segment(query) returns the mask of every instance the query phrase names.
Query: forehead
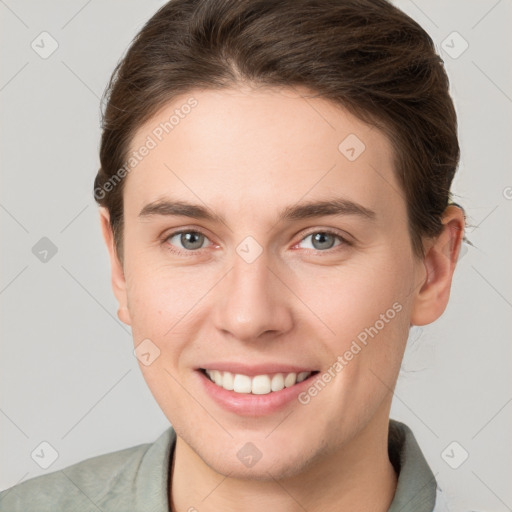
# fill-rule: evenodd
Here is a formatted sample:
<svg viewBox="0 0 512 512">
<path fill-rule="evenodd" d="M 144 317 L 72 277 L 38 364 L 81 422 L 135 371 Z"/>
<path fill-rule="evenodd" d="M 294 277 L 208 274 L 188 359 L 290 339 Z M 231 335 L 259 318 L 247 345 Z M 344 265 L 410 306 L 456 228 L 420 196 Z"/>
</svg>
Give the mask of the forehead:
<svg viewBox="0 0 512 512">
<path fill-rule="evenodd" d="M 221 207 L 223 216 L 244 214 L 262 216 L 274 208 L 280 210 L 303 199 L 323 198 L 335 195 L 347 197 L 375 210 L 385 210 L 391 216 L 404 209 L 405 202 L 394 173 L 392 145 L 383 133 L 325 99 L 305 96 L 306 92 L 299 89 L 224 89 L 220 90 L 196 90 L 178 97 L 164 107 L 137 131 L 130 146 L 130 155 L 138 154 L 124 188 L 125 212 L 136 214 L 148 203 L 168 196 L 205 203 L 217 210 Z"/>
</svg>

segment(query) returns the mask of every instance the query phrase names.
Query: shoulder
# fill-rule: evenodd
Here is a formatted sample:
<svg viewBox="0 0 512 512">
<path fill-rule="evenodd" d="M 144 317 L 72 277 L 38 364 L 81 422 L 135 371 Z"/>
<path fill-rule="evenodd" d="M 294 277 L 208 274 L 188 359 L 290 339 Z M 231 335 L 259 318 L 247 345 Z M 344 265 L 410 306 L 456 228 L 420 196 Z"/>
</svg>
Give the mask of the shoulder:
<svg viewBox="0 0 512 512">
<path fill-rule="evenodd" d="M 152 492 L 144 486 L 154 475 L 148 474 L 154 471 L 159 472 L 161 478 L 155 480 L 155 485 L 162 487 L 167 477 L 166 468 L 174 433 L 170 427 L 153 443 L 148 443 L 93 457 L 74 464 L 60 470 L 25 481 L 0 493 L 0 512 L 39 512 L 48 511 L 57 512 L 61 510 L 89 511 L 125 510 L 120 507 L 130 508 L 139 497 L 136 493 Z M 164 491 L 157 486 L 156 491 Z"/>
<path fill-rule="evenodd" d="M 0 495 L 0 510 L 4 512 L 45 510 L 55 506 L 78 510 L 88 510 L 92 505 L 101 501 L 109 491 L 115 487 L 120 478 L 124 480 L 133 475 L 139 462 L 150 445 L 145 444 L 90 458 L 57 471 L 33 478 L 4 491 Z"/>
</svg>

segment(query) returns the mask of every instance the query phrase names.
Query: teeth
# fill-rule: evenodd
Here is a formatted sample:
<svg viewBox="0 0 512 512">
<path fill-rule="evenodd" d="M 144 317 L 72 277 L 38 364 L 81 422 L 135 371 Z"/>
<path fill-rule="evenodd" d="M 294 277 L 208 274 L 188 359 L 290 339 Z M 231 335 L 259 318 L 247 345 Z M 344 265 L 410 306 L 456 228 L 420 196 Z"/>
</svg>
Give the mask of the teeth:
<svg viewBox="0 0 512 512">
<path fill-rule="evenodd" d="M 284 384 L 286 388 L 293 386 L 296 382 L 297 374 L 295 373 L 290 373 L 285 377 L 284 382 Z"/>
<path fill-rule="evenodd" d="M 271 378 L 267 375 L 261 375 L 255 376 L 252 380 L 252 389 L 251 387 L 252 394 L 267 394 L 271 392 Z"/>
<path fill-rule="evenodd" d="M 313 373 L 311 372 L 290 373 L 286 374 L 279 373 L 272 375 L 259 375 L 252 378 L 242 374 L 233 374 L 229 372 L 221 372 L 217 370 L 204 370 L 212 382 L 219 386 L 227 390 L 231 390 L 238 393 L 263 395 L 272 392 L 276 392 L 292 386 L 305 380 Z"/>
<path fill-rule="evenodd" d="M 212 377 L 214 381 L 217 385 L 222 386 L 223 380 L 222 373 L 214 369 Z"/>
<path fill-rule="evenodd" d="M 284 379 L 283 374 L 279 373 L 280 374 L 275 374 L 272 379 L 271 385 L 271 389 L 273 392 L 282 390 L 284 387 Z"/>
<path fill-rule="evenodd" d="M 222 383 L 220 384 L 224 389 L 229 390 L 234 390 L 234 375 L 228 372 L 225 372 L 224 374 Z"/>
<path fill-rule="evenodd" d="M 297 376 L 297 383 L 299 383 L 306 379 L 312 373 L 310 372 L 300 372 Z"/>
<path fill-rule="evenodd" d="M 251 393 L 251 378 L 244 375 L 236 374 L 234 378 L 234 384 L 233 391 L 240 393 Z M 217 385 L 223 387 L 223 381 L 219 383 L 219 382 L 215 381 Z"/>
</svg>

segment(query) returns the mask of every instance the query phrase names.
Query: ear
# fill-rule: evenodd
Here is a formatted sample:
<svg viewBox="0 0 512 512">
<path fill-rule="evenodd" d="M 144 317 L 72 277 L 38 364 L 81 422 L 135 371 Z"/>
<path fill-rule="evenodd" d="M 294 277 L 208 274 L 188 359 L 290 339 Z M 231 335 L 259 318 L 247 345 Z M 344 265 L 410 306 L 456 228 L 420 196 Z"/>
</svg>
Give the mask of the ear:
<svg viewBox="0 0 512 512">
<path fill-rule="evenodd" d="M 411 325 L 421 326 L 431 323 L 440 317 L 446 308 L 449 298 L 453 274 L 455 269 L 464 235 L 465 221 L 463 210 L 459 206 L 449 205 L 442 216 L 443 230 L 437 238 L 429 240 L 427 244 L 421 270 L 423 283 L 416 289 L 411 316 Z"/>
<path fill-rule="evenodd" d="M 115 247 L 114 238 L 110 221 L 110 216 L 108 210 L 104 207 L 99 207 L 101 229 L 106 246 L 109 254 L 111 266 L 111 281 L 114 294 L 119 304 L 118 316 L 121 321 L 130 326 L 131 322 L 128 307 L 126 283 L 123 266 L 119 258 Z"/>
</svg>

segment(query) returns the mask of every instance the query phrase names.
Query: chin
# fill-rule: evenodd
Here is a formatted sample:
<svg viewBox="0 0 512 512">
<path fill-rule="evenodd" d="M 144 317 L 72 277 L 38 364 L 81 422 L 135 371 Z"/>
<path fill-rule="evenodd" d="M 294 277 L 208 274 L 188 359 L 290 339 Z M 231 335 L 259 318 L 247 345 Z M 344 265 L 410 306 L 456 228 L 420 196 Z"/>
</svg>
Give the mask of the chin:
<svg viewBox="0 0 512 512">
<path fill-rule="evenodd" d="M 305 465 L 305 461 L 297 461 L 291 460 L 287 462 L 283 462 L 283 460 L 263 461 L 262 457 L 254 466 L 245 468 L 241 464 L 237 463 L 232 465 L 221 464 L 220 467 L 210 466 L 215 472 L 232 479 L 247 480 L 265 482 L 270 482 L 294 477 L 302 471 Z"/>
</svg>

